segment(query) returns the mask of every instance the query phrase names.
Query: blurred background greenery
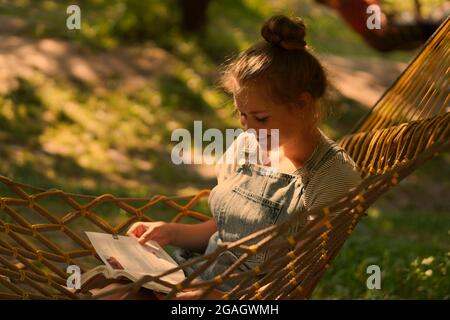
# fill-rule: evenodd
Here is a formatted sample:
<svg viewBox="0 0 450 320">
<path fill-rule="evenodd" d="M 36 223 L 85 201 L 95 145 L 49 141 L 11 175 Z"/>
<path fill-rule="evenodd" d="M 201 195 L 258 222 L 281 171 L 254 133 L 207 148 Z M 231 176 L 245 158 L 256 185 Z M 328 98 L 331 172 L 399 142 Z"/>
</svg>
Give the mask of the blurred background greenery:
<svg viewBox="0 0 450 320">
<path fill-rule="evenodd" d="M 332 11 L 309 0 L 265 0 L 204 1 L 206 10 L 190 20 L 183 16 L 182 0 L 78 0 L 82 16 L 81 30 L 67 30 L 66 25 L 66 7 L 74 1 L 0 0 L 0 173 L 14 180 L 46 188 L 57 187 L 66 191 L 90 194 L 112 193 L 122 196 L 139 196 L 192 194 L 201 189 L 214 187 L 215 181 L 213 167 L 205 165 L 175 166 L 170 160 L 172 130 L 176 128 L 193 128 L 193 120 L 203 120 L 204 129 L 238 127 L 238 120 L 232 116 L 232 100 L 216 85 L 221 66 L 230 57 L 259 39 L 259 28 L 267 17 L 279 13 L 302 16 L 307 24 L 307 42 L 322 58 L 329 71 L 332 85 L 324 104 L 329 112 L 322 129 L 335 140 L 350 130 L 418 51 L 381 53 L 371 49 Z M 428 163 L 378 201 L 359 225 L 315 291 L 313 298 L 350 299 L 379 299 L 450 298 L 448 269 L 450 258 L 449 154 L 445 154 Z M 366 289 L 366 267 L 371 264 L 379 264 L 382 271 L 382 290 Z M 385 9 L 408 14 L 414 1 L 391 1 L 384 1 Z M 424 13 L 428 13 L 445 1 L 423 0 Z M 109 211 L 102 214 L 113 219 L 116 212 Z M 205 213 L 209 211 L 204 201 L 200 206 Z"/>
</svg>

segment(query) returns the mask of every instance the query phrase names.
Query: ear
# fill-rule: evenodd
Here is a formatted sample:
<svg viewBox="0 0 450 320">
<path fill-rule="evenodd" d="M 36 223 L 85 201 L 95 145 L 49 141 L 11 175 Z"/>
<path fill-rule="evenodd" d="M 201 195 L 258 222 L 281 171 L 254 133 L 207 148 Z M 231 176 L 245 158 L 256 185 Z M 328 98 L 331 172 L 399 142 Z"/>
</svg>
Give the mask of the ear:
<svg viewBox="0 0 450 320">
<path fill-rule="evenodd" d="M 291 104 L 291 112 L 293 112 L 293 116 L 296 117 L 304 118 L 305 116 L 308 112 L 314 105 L 314 100 L 312 96 L 309 92 L 304 91 L 297 95 L 296 102 Z"/>
<path fill-rule="evenodd" d="M 298 96 L 298 101 L 299 105 L 301 108 L 305 107 L 309 107 L 313 105 L 314 104 L 314 100 L 312 96 L 309 92 L 306 91 L 302 91 Z"/>
</svg>

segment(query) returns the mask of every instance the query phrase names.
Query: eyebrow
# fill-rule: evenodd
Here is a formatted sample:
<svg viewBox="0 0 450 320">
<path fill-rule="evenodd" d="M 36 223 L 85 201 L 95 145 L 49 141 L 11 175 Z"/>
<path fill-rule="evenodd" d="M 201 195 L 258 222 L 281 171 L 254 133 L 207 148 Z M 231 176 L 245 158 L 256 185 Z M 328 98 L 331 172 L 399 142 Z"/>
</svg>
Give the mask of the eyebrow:
<svg viewBox="0 0 450 320">
<path fill-rule="evenodd" d="M 249 112 L 249 114 L 251 114 L 264 113 L 268 111 L 251 111 L 253 112 Z"/>
<path fill-rule="evenodd" d="M 260 111 L 250 111 L 249 114 L 251 114 L 264 113 L 268 111 L 266 110 L 262 110 Z M 242 113 L 236 105 L 234 105 L 234 107 L 233 112 L 238 113 L 238 112 Z"/>
<path fill-rule="evenodd" d="M 248 113 L 250 114 L 255 114 L 268 112 L 265 110 L 261 111 L 252 111 Z M 235 110 L 236 112 L 240 112 L 240 111 L 237 107 Z"/>
</svg>

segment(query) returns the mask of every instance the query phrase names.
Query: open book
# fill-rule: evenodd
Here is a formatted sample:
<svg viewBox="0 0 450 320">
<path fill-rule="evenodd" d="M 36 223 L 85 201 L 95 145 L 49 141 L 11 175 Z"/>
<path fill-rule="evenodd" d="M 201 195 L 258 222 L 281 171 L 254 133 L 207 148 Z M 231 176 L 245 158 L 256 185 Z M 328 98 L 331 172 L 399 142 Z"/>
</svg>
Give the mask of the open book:
<svg viewBox="0 0 450 320">
<path fill-rule="evenodd" d="M 82 286 L 99 275 L 103 275 L 106 279 L 113 279 L 126 278 L 134 282 L 138 280 L 145 275 L 158 275 L 168 270 L 178 266 L 178 265 L 173 259 L 157 242 L 149 241 L 144 245 L 139 244 L 136 238 L 125 236 L 118 236 L 109 234 L 93 232 L 86 232 L 86 233 L 94 248 L 104 263 L 104 266 L 98 266 L 82 274 L 81 281 Z M 182 269 L 160 278 L 170 283 L 176 284 L 184 280 L 185 275 Z M 143 287 L 153 290 L 165 293 L 169 292 L 170 288 L 152 281 L 144 284 Z"/>
</svg>

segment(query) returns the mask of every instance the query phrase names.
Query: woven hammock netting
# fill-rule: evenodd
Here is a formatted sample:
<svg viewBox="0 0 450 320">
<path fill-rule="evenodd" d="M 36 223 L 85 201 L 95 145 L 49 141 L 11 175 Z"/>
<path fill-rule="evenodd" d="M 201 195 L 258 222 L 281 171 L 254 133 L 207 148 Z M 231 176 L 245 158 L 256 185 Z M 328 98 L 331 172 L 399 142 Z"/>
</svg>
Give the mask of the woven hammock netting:
<svg viewBox="0 0 450 320">
<path fill-rule="evenodd" d="M 290 220 L 259 231 L 232 243 L 226 243 L 211 254 L 200 256 L 160 275 L 143 277 L 138 281 L 122 287 L 125 293 L 131 294 L 145 282 L 154 281 L 172 289 L 165 299 L 173 298 L 177 292 L 186 288 L 204 288 L 203 298 L 223 282 L 230 281 L 235 287 L 223 295 L 222 299 L 304 299 L 309 297 L 323 274 L 370 205 L 381 195 L 397 184 L 423 163 L 449 148 L 450 21 L 448 17 L 401 75 L 348 135 L 341 138 L 339 143 L 357 163 L 363 177 L 361 184 L 338 199 L 331 199 L 327 206 L 292 215 Z M 56 189 L 45 190 L 16 182 L 0 175 L 0 299 L 81 299 L 89 297 L 83 290 L 75 291 L 66 287 L 68 265 L 78 265 L 82 273 L 102 263 L 85 235 L 85 231 L 96 231 L 123 235 L 132 223 L 139 221 L 164 221 L 181 222 L 205 221 L 211 218 L 198 208 L 208 195 L 208 189 L 191 196 L 169 197 L 157 195 L 152 198 L 122 198 L 109 194 L 91 196 L 69 193 Z M 217 256 L 229 249 L 238 254 L 239 259 L 225 271 L 210 281 L 197 281 L 197 277 L 214 262 Z M 172 284 L 161 279 L 164 275 L 200 262 L 201 266 L 179 284 Z M 238 272 L 239 267 L 246 259 L 263 250 L 268 253 L 267 260 L 247 272 Z M 317 217 L 294 231 L 290 226 L 303 220 L 309 214 Z"/>
</svg>

